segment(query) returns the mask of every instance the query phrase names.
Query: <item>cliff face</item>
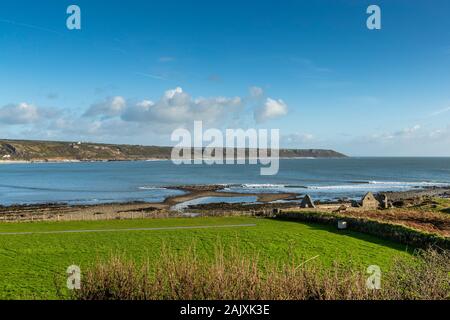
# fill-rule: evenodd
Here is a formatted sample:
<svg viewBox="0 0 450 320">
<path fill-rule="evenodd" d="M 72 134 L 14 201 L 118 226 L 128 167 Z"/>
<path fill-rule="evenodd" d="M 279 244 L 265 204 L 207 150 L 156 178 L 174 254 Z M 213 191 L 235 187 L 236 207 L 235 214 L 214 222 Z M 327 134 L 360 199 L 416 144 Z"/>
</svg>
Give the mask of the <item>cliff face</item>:
<svg viewBox="0 0 450 320">
<path fill-rule="evenodd" d="M 157 159 L 170 159 L 172 147 L 129 145 L 124 145 L 102 144 L 83 142 L 64 142 L 42 141 L 14 140 L 0 140 L 0 160 L 23 161 L 52 161 L 75 160 L 85 161 L 118 160 L 134 160 Z M 280 149 L 280 157 L 287 158 L 303 157 L 322 158 L 342 158 L 347 156 L 332 150 L 310 149 Z"/>
</svg>

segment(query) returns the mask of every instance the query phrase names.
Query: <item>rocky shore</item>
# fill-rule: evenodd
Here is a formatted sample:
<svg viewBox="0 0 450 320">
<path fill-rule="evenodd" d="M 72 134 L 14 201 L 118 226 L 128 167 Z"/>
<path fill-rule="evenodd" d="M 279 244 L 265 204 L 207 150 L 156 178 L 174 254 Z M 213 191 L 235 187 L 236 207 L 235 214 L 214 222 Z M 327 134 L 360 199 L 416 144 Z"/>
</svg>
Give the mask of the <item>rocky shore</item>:
<svg viewBox="0 0 450 320">
<path fill-rule="evenodd" d="M 65 221 L 124 219 L 164 218 L 188 216 L 200 216 L 245 215 L 271 217 L 279 213 L 300 212 L 305 211 L 334 214 L 338 214 L 343 217 L 367 219 L 407 226 L 415 229 L 440 235 L 446 237 L 450 236 L 450 188 L 439 188 L 435 187 L 399 192 L 385 192 L 390 202 L 394 205 L 387 209 L 370 209 L 352 206 L 351 202 L 344 202 L 316 203 L 316 208 L 301 208 L 300 201 L 303 196 L 295 193 L 239 193 L 225 192 L 226 185 L 187 185 L 167 188 L 183 191 L 183 194 L 169 197 L 158 203 L 135 202 L 89 205 L 73 205 L 58 203 L 0 206 L 0 223 L 5 222 Z M 256 197 L 256 203 L 229 203 L 225 202 L 190 205 L 186 205 L 182 210 L 177 205 L 196 199 L 207 197 Z"/>
<path fill-rule="evenodd" d="M 269 208 L 284 208 L 298 206 L 299 200 L 302 196 L 296 193 L 249 193 L 223 192 L 227 185 L 187 185 L 185 186 L 169 186 L 168 189 L 179 190 L 184 192 L 183 194 L 169 197 L 162 202 L 153 203 L 137 202 L 118 203 L 91 205 L 72 205 L 57 203 L 50 203 L 27 205 L 0 206 L 0 215 L 5 214 L 25 214 L 29 212 L 42 212 L 59 213 L 84 211 L 89 212 L 95 211 L 108 212 L 118 212 L 122 209 L 140 211 L 146 208 L 153 208 L 156 210 L 163 210 L 170 211 L 173 206 L 181 203 L 200 198 L 209 197 L 256 197 L 257 203 L 252 204 L 232 203 L 213 203 L 190 206 L 190 208 L 205 209 L 223 209 L 236 210 L 243 207 L 246 211 L 250 208 L 254 209 Z M 420 202 L 422 199 L 431 197 L 450 198 L 450 188 L 438 187 L 431 187 L 427 188 L 398 192 L 383 192 L 392 201 Z M 339 204 L 335 202 L 325 203 L 324 201 L 323 205 L 332 204 Z"/>
<path fill-rule="evenodd" d="M 399 192 L 384 192 L 388 197 L 390 199 L 394 201 L 398 201 L 412 199 L 416 198 L 431 197 L 435 197 L 450 198 L 450 188 L 446 187 L 428 187 L 430 188 L 411 190 Z"/>
</svg>

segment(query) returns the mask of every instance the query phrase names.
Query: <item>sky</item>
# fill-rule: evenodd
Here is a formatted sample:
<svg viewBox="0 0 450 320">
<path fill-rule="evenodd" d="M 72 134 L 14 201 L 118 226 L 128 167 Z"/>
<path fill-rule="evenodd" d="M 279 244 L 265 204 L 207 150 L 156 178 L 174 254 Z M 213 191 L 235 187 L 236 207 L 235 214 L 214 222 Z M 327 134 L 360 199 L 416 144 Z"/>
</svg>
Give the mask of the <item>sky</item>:
<svg viewBox="0 0 450 320">
<path fill-rule="evenodd" d="M 280 129 L 280 146 L 291 148 L 321 148 L 332 149 L 354 156 L 450 156 L 450 2 L 446 0 L 421 1 L 409 0 L 369 1 L 356 0 L 312 1 L 227 0 L 157 1 L 41 0 L 37 1 L 5 0 L 0 2 L 0 138 L 82 141 L 152 145 L 172 145 L 170 134 L 177 128 L 191 128 L 195 120 L 203 121 L 205 128 Z M 66 25 L 68 5 L 77 4 L 81 10 L 81 30 L 69 30 Z M 381 10 L 381 30 L 369 30 L 366 25 L 368 5 L 377 4 Z"/>
</svg>

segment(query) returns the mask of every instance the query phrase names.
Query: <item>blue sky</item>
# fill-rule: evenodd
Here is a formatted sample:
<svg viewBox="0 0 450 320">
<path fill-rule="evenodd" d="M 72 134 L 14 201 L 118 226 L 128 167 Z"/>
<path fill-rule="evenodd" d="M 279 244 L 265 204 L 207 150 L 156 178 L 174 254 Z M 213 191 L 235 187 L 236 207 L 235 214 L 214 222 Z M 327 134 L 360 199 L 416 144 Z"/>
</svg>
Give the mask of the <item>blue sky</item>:
<svg viewBox="0 0 450 320">
<path fill-rule="evenodd" d="M 172 130 L 178 127 L 188 127 L 196 120 L 203 120 L 208 126 L 223 128 L 280 128 L 282 146 L 300 148 L 330 148 L 352 155 L 393 156 L 450 155 L 450 2 L 442 0 L 431 1 L 252 1 L 59 1 L 6 1 L 0 2 L 0 137 L 60 140 L 74 140 L 167 145 Z M 81 7 L 81 30 L 67 30 L 66 25 L 66 9 L 71 3 Z M 368 30 L 366 9 L 372 3 L 381 7 L 382 30 Z"/>
</svg>

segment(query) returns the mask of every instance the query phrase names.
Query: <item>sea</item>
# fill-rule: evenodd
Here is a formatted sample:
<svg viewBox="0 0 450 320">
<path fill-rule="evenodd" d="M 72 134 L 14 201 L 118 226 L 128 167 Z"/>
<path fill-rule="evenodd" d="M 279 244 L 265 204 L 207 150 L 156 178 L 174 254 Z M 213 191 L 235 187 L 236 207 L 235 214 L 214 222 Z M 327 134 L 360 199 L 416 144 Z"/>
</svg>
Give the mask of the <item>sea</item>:
<svg viewBox="0 0 450 320">
<path fill-rule="evenodd" d="M 403 191 L 434 186 L 450 186 L 450 158 L 411 158 L 353 157 L 338 159 L 281 159 L 279 173 L 273 176 L 260 176 L 260 166 L 252 164 L 216 165 L 185 165 L 176 165 L 169 161 L 82 162 L 74 163 L 20 163 L 0 165 L 0 205 L 55 203 L 80 204 L 94 204 L 136 201 L 157 202 L 162 201 L 169 196 L 181 194 L 183 191 L 171 190 L 169 186 L 203 184 L 222 184 L 227 186 L 222 192 L 228 191 L 247 193 L 268 192 L 292 192 L 300 195 L 309 194 L 316 200 L 357 199 L 368 191 Z M 238 199 L 217 197 L 195 200 L 196 203 L 219 202 L 253 202 L 256 198 L 251 196 Z"/>
</svg>

